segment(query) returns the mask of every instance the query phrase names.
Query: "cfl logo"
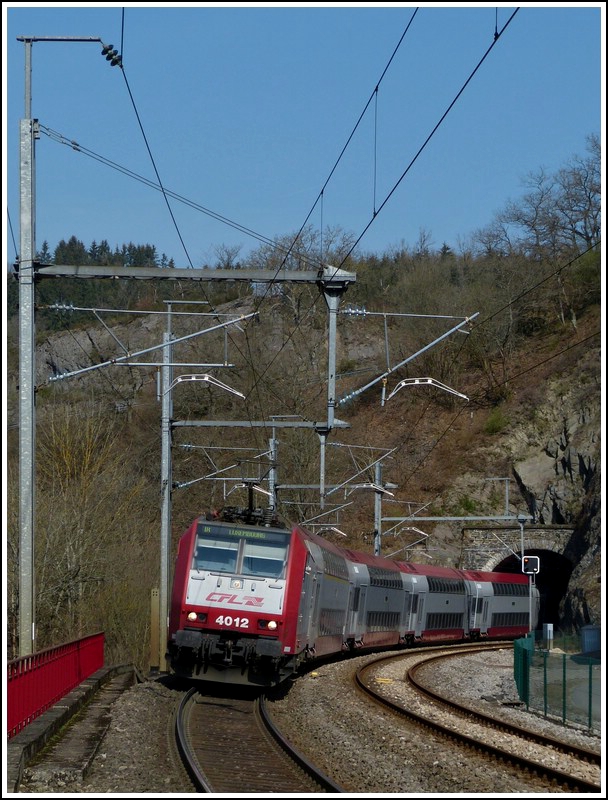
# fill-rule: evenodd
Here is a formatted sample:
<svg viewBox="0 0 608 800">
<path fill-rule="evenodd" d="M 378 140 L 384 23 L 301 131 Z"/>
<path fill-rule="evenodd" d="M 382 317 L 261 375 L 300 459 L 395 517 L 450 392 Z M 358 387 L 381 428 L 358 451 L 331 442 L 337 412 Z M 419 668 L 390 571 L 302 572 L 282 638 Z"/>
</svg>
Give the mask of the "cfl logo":
<svg viewBox="0 0 608 800">
<path fill-rule="evenodd" d="M 262 607 L 264 601 L 262 597 L 257 597 L 245 596 L 241 598 L 235 594 L 212 592 L 207 596 L 206 600 L 210 602 L 225 603 L 229 605 L 241 605 L 257 607 Z"/>
</svg>

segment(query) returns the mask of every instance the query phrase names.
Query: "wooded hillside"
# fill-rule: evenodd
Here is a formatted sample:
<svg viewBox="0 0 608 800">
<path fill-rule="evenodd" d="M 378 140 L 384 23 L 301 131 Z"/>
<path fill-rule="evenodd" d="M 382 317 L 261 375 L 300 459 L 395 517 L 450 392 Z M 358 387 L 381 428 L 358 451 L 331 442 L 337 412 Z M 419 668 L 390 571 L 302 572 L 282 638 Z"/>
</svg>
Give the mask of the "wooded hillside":
<svg viewBox="0 0 608 800">
<path fill-rule="evenodd" d="M 375 462 L 383 459 L 383 480 L 397 485 L 390 500 L 405 515 L 424 507 L 426 515 L 488 514 L 504 512 L 504 486 L 488 478 L 511 480 L 510 508 L 549 523 L 562 520 L 577 526 L 599 574 L 601 256 L 598 140 L 590 137 L 588 158 L 575 159 L 555 176 L 530 176 L 528 193 L 518 204 L 512 203 L 465 249 L 435 248 L 423 231 L 417 244 L 377 256 L 352 250 L 352 237 L 341 231 L 323 233 L 324 261 L 357 275 L 341 301 L 338 325 L 335 416 L 350 427 L 332 431 L 327 438 L 325 480 L 329 491 L 321 506 L 318 489 L 279 490 L 279 512 L 288 519 L 306 521 L 323 514 L 338 543 L 372 551 L 374 528 L 374 493 L 356 486 L 375 482 Z M 270 438 L 278 438 L 276 467 L 278 484 L 320 485 L 320 438 L 311 428 L 274 429 L 272 419 L 289 418 L 320 423 L 327 419 L 327 307 L 317 286 L 275 285 L 272 289 L 243 283 L 201 284 L 143 281 L 53 280 L 37 282 L 37 431 L 36 582 L 37 649 L 105 629 L 109 662 L 133 661 L 145 670 L 149 653 L 150 593 L 159 581 L 160 489 L 160 407 L 156 367 L 110 366 L 58 381 L 57 376 L 161 344 L 166 330 L 166 300 L 172 300 L 172 335 L 177 339 L 237 317 L 255 316 L 220 330 L 187 339 L 174 346 L 174 360 L 186 364 L 226 364 L 230 367 L 178 368 L 175 374 L 207 373 L 245 396 L 245 400 L 208 382 L 185 382 L 173 388 L 173 420 L 266 421 L 266 427 L 174 427 L 173 432 L 172 544 L 195 516 L 214 505 L 246 505 L 248 489 L 236 486 L 249 479 L 268 489 Z M 7 559 L 8 657 L 17 653 L 18 575 L 18 520 L 17 281 L 10 279 L 8 329 Z M 232 251 L 215 265 L 236 270 L 248 267 L 307 269 L 320 262 L 320 236 L 307 229 L 294 247 L 291 236 L 277 240 L 277 248 L 263 247 L 243 264 Z M 47 245 L 40 260 L 141 258 L 162 266 L 152 246 L 87 247 L 74 237 L 50 252 Z M 437 525 L 423 529 L 435 563 L 459 565 L 459 526 Z M 416 559 L 415 530 L 385 539 L 385 545 Z M 589 607 L 600 614 L 599 585 L 578 583 Z M 409 384 L 387 399 L 403 379 L 429 377 L 433 383 Z M 463 328 L 445 337 L 446 332 L 467 318 Z M 546 458 L 535 472 L 529 464 Z M 148 361 L 162 361 L 159 350 Z"/>
</svg>

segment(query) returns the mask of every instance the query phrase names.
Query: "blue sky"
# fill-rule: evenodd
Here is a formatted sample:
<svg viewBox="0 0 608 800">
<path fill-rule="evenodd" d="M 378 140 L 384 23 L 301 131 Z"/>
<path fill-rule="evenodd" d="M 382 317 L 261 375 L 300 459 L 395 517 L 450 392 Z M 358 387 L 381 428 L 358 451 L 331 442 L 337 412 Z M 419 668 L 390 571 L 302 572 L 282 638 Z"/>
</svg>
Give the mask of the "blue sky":
<svg viewBox="0 0 608 800">
<path fill-rule="evenodd" d="M 124 75 L 102 57 L 100 43 L 34 42 L 32 49 L 32 115 L 41 125 L 103 159 L 157 181 L 146 140 L 164 188 L 267 239 L 296 233 L 308 217 L 313 228 L 339 228 L 359 239 L 358 252 L 380 254 L 402 246 L 414 247 L 423 230 L 437 249 L 445 242 L 457 251 L 474 231 L 487 225 L 508 200 L 522 197 L 524 176 L 541 168 L 555 172 L 574 155 L 584 155 L 587 135 L 603 133 L 603 3 L 522 5 L 408 171 L 409 165 L 461 90 L 517 7 L 485 4 L 270 4 L 98 4 L 3 3 L 4 149 L 5 236 L 5 257 L 11 263 L 19 246 L 18 128 L 24 113 L 24 46 L 17 36 L 97 37 L 123 51 Z M 112 248 L 129 242 L 154 245 L 181 267 L 214 264 L 218 247 L 240 247 L 243 257 L 261 241 L 170 197 L 171 214 L 161 193 L 43 134 L 37 144 L 36 247 L 75 235 L 86 244 L 106 238 Z M 377 86 L 377 90 L 329 182 L 330 173 Z"/>
</svg>

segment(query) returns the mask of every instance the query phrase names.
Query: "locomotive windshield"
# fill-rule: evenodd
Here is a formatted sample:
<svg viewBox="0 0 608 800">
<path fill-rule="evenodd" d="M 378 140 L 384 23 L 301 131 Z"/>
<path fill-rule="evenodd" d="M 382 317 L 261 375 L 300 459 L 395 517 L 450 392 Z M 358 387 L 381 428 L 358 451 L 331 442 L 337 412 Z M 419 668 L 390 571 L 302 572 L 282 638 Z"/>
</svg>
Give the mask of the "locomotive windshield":
<svg viewBox="0 0 608 800">
<path fill-rule="evenodd" d="M 227 573 L 276 579 L 284 576 L 289 540 L 289 533 L 260 529 L 247 529 L 228 527 L 211 524 L 200 524 L 198 530 L 192 565 L 193 570 L 206 570 L 216 573 Z"/>
</svg>

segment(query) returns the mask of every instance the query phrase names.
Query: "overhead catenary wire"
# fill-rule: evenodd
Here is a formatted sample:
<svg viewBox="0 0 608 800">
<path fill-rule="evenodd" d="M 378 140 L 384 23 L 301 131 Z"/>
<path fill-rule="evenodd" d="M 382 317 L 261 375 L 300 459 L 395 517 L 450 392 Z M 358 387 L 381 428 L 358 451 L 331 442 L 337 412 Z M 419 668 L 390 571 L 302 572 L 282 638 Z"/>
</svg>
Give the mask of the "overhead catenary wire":
<svg viewBox="0 0 608 800">
<path fill-rule="evenodd" d="M 387 73 L 388 69 L 401 45 L 418 11 L 416 7 L 411 17 L 383 71 L 350 134 L 322 187 L 316 199 L 304 220 L 290 247 L 285 259 L 277 271 L 277 273 L 284 264 L 291 251 L 296 244 L 303 232 L 318 203 L 321 203 L 321 258 L 323 254 L 322 248 L 323 218 L 323 204 L 324 192 L 344 155 L 368 108 L 373 98 L 377 97 L 378 87 Z M 269 293 L 271 288 L 271 284 L 268 285 L 263 300 Z M 318 297 L 313 306 L 318 302 Z"/>
<path fill-rule="evenodd" d="M 284 265 L 303 232 L 318 203 L 321 203 L 321 219 L 322 221 L 324 191 L 335 171 L 351 141 L 372 100 L 377 93 L 378 88 L 397 52 L 418 10 L 416 8 L 408 23 L 383 72 L 358 119 L 321 189 L 317 197 L 287 251 L 282 262 L 276 270 L 276 276 Z M 257 306 L 258 310 L 270 292 L 274 282 L 270 282 Z M 291 335 L 279 350 L 262 375 L 264 375 L 290 340 Z M 321 222 L 321 239 L 320 256 L 323 257 L 323 222 Z M 312 304 L 315 305 L 319 298 Z"/>
<path fill-rule="evenodd" d="M 517 7 L 507 21 L 499 33 L 494 38 L 492 42 L 441 117 L 426 138 L 397 181 L 395 183 L 371 218 L 344 257 L 340 267 L 344 264 L 376 219 L 378 215 L 386 205 L 439 128 L 486 59 L 496 44 L 499 38 L 511 22 L 519 10 Z"/>
<path fill-rule="evenodd" d="M 102 164 L 157 191 L 161 191 L 167 196 L 228 226 L 288 255 L 289 251 L 282 245 L 274 240 L 208 208 L 203 205 L 159 184 L 108 158 L 92 150 L 63 134 L 40 123 L 40 133 L 48 136 L 50 140 L 65 146 Z M 304 255 L 300 260 L 310 263 L 311 268 L 315 269 L 321 266 L 320 261 L 313 256 Z"/>
<path fill-rule="evenodd" d="M 15 259 L 18 260 L 19 258 L 19 254 L 14 233 L 9 209 L 7 207 L 7 219 L 15 252 Z"/>
<path fill-rule="evenodd" d="M 119 66 L 131 101 L 136 118 L 142 134 L 147 151 L 164 198 L 179 239 L 182 245 L 188 261 L 191 267 L 194 267 L 184 241 L 163 185 L 140 117 L 127 77 L 124 67 L 123 59 L 124 37 L 124 25 L 125 17 L 124 8 L 121 11 L 121 57 Z"/>
<path fill-rule="evenodd" d="M 121 58 L 119 64 L 129 94 L 145 143 L 149 155 L 157 178 L 158 184 L 161 190 L 174 225 L 187 257 L 189 264 L 193 269 L 193 265 L 168 199 L 168 195 L 161 181 L 142 123 L 129 85 Z M 261 408 L 261 398 L 259 397 L 258 380 L 254 381 L 254 390 L 258 392 L 258 399 Z M 122 37 L 124 46 L 124 9 L 122 9 Z M 229 333 L 228 337 L 237 350 L 243 355 L 240 349 Z M 210 307 L 214 308 L 205 291 L 203 289 L 203 294 L 209 303 Z M 252 419 L 246 397 L 246 408 L 250 420 Z M 253 359 L 251 359 L 250 364 L 252 370 L 255 374 L 255 368 Z M 258 433 L 253 433 L 256 437 Z"/>
<path fill-rule="evenodd" d="M 420 147 L 417 152 L 377 210 L 375 206 L 375 197 L 372 217 L 346 253 L 339 265 L 335 266 L 336 271 L 344 267 L 348 259 L 379 214 L 386 205 L 411 168 L 428 144 L 492 50 L 499 38 L 511 22 L 519 9 L 517 8 L 511 15 L 491 44 L 481 58 L 443 114 Z M 409 22 L 382 75 L 368 101 L 322 188 L 316 200 L 303 223 L 294 241 L 294 245 L 301 234 L 316 205 L 323 196 L 324 191 L 328 184 L 353 136 L 377 91 L 379 85 L 404 38 L 416 14 L 417 8 Z M 313 303 L 311 309 L 320 301 L 318 296 Z M 271 362 L 263 374 L 268 370 L 273 362 Z M 291 337 L 283 344 L 284 348 Z M 278 357 L 280 349 L 273 360 Z"/>
<path fill-rule="evenodd" d="M 309 211 L 300 227 L 277 272 L 283 267 L 293 248 L 302 234 L 317 205 L 321 203 L 321 216 L 323 213 L 323 207 L 324 193 L 369 107 L 373 99 L 377 97 L 378 89 L 403 41 L 419 9 L 415 9 L 384 69 L 345 143 Z M 260 377 L 262 379 L 283 350 L 292 339 L 298 327 L 312 312 L 319 300 L 318 296 L 310 307 L 301 317 L 289 336 L 277 352 Z M 269 294 L 272 283 L 267 288 L 262 300 Z M 322 237 L 321 239 L 321 257 L 323 252 Z M 323 234 L 323 227 L 321 222 L 321 238 Z M 340 266 L 344 264 L 346 259 L 344 259 Z M 257 307 L 259 311 L 261 303 Z"/>
<path fill-rule="evenodd" d="M 192 261 L 171 207 L 168 196 L 163 185 L 143 127 L 129 84 L 123 65 L 121 65 L 121 70 L 133 107 L 147 150 L 149 154 L 156 177 L 175 228 L 179 239 L 181 243 L 191 268 L 194 268 Z"/>
<path fill-rule="evenodd" d="M 418 7 L 414 11 L 385 67 L 372 92 L 349 135 L 328 175 L 323 184 L 313 204 L 300 227 L 292 246 L 295 246 L 295 244 L 305 228 L 317 205 L 322 200 L 325 190 L 334 174 L 366 113 L 373 99 L 377 97 L 378 89 L 399 49 L 418 11 Z"/>
</svg>

